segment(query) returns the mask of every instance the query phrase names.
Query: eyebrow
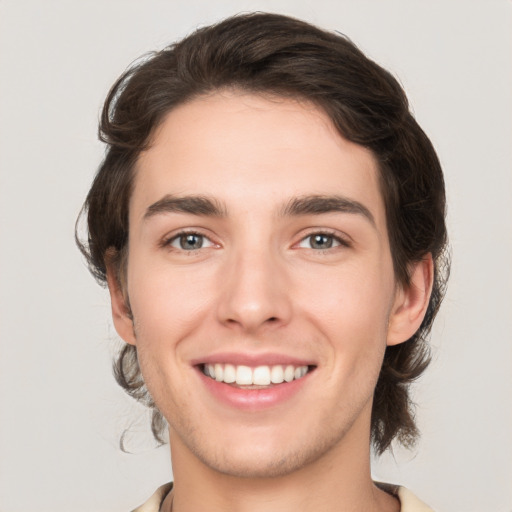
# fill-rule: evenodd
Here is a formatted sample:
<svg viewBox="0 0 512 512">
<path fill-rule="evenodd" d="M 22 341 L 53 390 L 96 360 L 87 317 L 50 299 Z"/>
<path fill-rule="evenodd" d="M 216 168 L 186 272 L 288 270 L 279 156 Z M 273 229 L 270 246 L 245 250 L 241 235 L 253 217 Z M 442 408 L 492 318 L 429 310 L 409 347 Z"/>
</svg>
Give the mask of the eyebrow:
<svg viewBox="0 0 512 512">
<path fill-rule="evenodd" d="M 317 215 L 329 213 L 345 213 L 361 215 L 367 219 L 375 227 L 375 221 L 374 217 L 367 207 L 357 201 L 338 195 L 308 195 L 291 199 L 282 210 L 281 215 L 286 216 Z"/>
<path fill-rule="evenodd" d="M 200 216 L 221 217 L 225 217 L 227 214 L 226 208 L 217 200 L 204 196 L 185 196 L 181 197 L 171 195 L 167 195 L 149 206 L 144 215 L 144 219 L 148 219 L 156 215 L 166 213 L 187 213 Z"/>
<path fill-rule="evenodd" d="M 318 215 L 337 212 L 362 215 L 375 227 L 375 220 L 371 212 L 360 202 L 338 195 L 308 195 L 293 198 L 280 210 L 279 215 L 283 217 L 309 215 Z M 145 220 L 159 214 L 172 213 L 186 213 L 200 216 L 227 217 L 227 208 L 216 199 L 201 195 L 180 196 L 166 195 L 148 207 L 144 215 Z"/>
</svg>

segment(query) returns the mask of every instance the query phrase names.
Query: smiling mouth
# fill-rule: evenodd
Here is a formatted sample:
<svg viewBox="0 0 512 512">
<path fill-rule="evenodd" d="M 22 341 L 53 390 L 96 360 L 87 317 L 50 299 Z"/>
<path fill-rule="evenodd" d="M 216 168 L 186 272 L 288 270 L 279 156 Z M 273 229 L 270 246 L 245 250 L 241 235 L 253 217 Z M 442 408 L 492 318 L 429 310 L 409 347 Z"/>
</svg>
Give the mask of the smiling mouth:
<svg viewBox="0 0 512 512">
<path fill-rule="evenodd" d="M 208 377 L 216 381 L 235 386 L 242 386 L 249 389 L 288 383 L 302 378 L 315 368 L 314 366 L 276 365 L 269 366 L 265 365 L 254 367 L 239 365 L 215 363 L 217 364 L 206 364 L 200 365 L 202 373 Z"/>
</svg>

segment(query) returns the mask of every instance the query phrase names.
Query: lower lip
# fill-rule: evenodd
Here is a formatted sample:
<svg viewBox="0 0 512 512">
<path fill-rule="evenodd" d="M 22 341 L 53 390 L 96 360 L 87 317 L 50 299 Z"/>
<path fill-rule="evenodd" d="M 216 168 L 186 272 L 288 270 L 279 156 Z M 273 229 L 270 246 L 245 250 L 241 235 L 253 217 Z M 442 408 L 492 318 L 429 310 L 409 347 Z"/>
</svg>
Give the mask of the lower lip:
<svg viewBox="0 0 512 512">
<path fill-rule="evenodd" d="M 207 376 L 198 367 L 198 372 L 203 382 L 212 395 L 218 400 L 226 405 L 240 409 L 252 411 L 268 409 L 269 408 L 280 405 L 291 399 L 303 386 L 310 375 L 309 371 L 303 378 L 259 389 L 242 388 L 217 381 Z"/>
</svg>

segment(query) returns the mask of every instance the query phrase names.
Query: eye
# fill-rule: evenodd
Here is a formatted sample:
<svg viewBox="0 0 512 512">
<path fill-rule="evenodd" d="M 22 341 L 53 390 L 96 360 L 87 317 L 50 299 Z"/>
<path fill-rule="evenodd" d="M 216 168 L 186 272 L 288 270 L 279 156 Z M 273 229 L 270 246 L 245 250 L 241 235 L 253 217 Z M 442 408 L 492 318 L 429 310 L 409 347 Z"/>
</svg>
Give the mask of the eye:
<svg viewBox="0 0 512 512">
<path fill-rule="evenodd" d="M 304 248 L 319 250 L 326 250 L 335 247 L 348 244 L 343 241 L 339 238 L 331 234 L 327 233 L 313 233 L 302 239 L 298 245 L 299 247 Z"/>
<path fill-rule="evenodd" d="M 213 243 L 206 237 L 198 233 L 186 232 L 188 233 L 181 233 L 168 240 L 167 245 L 180 250 L 187 251 L 191 251 L 198 250 L 204 248 L 213 246 Z"/>
</svg>

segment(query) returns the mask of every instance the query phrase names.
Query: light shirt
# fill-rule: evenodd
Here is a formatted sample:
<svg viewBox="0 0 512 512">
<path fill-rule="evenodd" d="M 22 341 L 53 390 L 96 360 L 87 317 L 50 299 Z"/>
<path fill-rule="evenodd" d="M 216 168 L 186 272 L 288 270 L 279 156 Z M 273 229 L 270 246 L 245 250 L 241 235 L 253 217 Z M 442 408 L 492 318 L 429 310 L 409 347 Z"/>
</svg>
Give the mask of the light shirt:
<svg viewBox="0 0 512 512">
<path fill-rule="evenodd" d="M 394 493 L 399 500 L 401 505 L 400 512 L 433 512 L 433 510 L 421 501 L 410 491 L 404 487 L 398 486 L 390 486 L 386 485 L 386 488 L 393 489 Z M 159 487 L 155 493 L 144 504 L 132 511 L 133 512 L 159 512 L 161 504 L 172 488 L 172 482 Z"/>
</svg>

